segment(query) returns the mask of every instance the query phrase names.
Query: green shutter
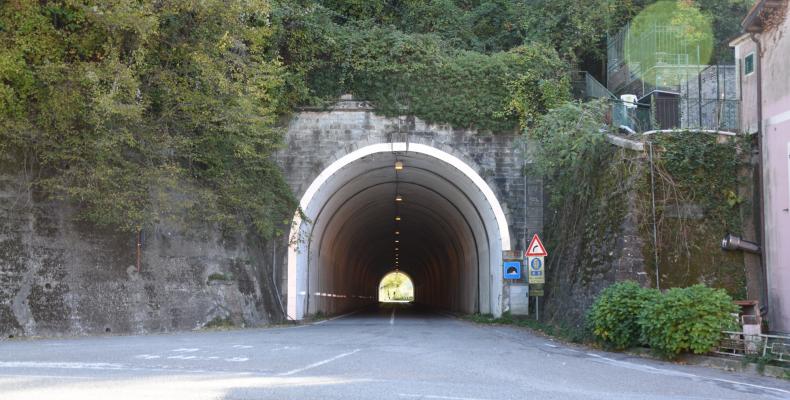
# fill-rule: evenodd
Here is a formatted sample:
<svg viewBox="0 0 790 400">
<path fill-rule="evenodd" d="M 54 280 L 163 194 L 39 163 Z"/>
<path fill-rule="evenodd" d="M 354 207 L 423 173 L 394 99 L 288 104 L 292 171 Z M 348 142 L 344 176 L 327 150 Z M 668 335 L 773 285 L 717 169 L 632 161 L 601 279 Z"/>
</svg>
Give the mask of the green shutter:
<svg viewBox="0 0 790 400">
<path fill-rule="evenodd" d="M 744 62 L 744 75 L 748 75 L 754 72 L 754 53 L 750 53 L 752 54 L 747 55 Z"/>
</svg>

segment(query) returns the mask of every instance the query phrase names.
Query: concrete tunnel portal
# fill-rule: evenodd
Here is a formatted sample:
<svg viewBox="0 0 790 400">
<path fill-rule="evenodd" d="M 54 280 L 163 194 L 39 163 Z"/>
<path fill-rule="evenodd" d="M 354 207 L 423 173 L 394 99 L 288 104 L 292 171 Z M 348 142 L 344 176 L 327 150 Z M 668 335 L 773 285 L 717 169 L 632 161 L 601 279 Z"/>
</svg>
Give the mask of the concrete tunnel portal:
<svg viewBox="0 0 790 400">
<path fill-rule="evenodd" d="M 301 319 L 314 313 L 337 314 L 348 312 L 378 301 L 379 282 L 388 273 L 398 269 L 409 275 L 413 281 L 415 302 L 439 309 L 469 313 L 476 312 L 502 314 L 502 250 L 510 250 L 510 238 L 507 222 L 495 194 L 471 166 L 458 158 L 431 146 L 414 143 L 381 143 L 364 147 L 339 158 L 324 169 L 305 191 L 300 203 L 302 212 L 296 215 L 292 225 L 288 259 L 287 313 L 290 319 Z M 402 169 L 396 168 L 396 163 L 402 164 Z"/>
</svg>

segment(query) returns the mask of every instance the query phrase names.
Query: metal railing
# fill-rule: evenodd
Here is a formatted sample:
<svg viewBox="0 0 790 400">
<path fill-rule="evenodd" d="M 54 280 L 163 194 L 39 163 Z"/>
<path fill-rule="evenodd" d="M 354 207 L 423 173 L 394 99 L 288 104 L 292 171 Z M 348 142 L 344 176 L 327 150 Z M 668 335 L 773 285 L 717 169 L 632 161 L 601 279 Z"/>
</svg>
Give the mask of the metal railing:
<svg viewBox="0 0 790 400">
<path fill-rule="evenodd" d="M 602 84 L 586 71 L 574 71 L 572 75 L 572 91 L 575 98 L 582 99 L 602 98 L 611 99 L 616 99 L 616 97 Z"/>
<path fill-rule="evenodd" d="M 652 119 L 656 124 L 655 129 L 698 129 L 711 130 L 738 131 L 740 121 L 739 100 L 694 98 L 679 97 L 677 98 L 660 98 L 651 100 Z"/>
<path fill-rule="evenodd" d="M 723 331 L 721 341 L 713 353 L 730 356 L 742 357 L 748 355 L 755 356 L 759 356 L 764 359 L 782 363 L 786 363 L 790 364 L 790 336 L 759 334 L 747 334 L 743 332 L 727 331 Z"/>
<path fill-rule="evenodd" d="M 626 127 L 635 132 L 644 132 L 652 130 L 677 129 L 686 130 L 712 130 L 738 132 L 740 124 L 739 100 L 700 99 L 679 97 L 677 98 L 654 98 L 649 103 L 630 103 L 617 100 L 610 100 L 610 106 L 611 124 L 615 127 Z"/>
<path fill-rule="evenodd" d="M 613 100 L 609 102 L 610 106 L 610 113 L 611 125 L 616 128 L 626 128 L 631 131 L 636 132 L 645 132 L 653 129 L 653 123 L 651 119 L 651 109 L 649 105 L 638 103 L 632 103 L 619 100 Z"/>
</svg>

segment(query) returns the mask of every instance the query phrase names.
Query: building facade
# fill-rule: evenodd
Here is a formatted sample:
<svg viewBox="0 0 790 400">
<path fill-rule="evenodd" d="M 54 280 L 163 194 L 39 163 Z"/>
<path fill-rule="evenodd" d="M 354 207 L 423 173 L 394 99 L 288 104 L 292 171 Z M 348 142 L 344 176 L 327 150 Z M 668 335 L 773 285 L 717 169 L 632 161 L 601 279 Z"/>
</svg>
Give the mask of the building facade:
<svg viewBox="0 0 790 400">
<path fill-rule="evenodd" d="M 729 43 L 735 50 L 741 100 L 741 131 L 758 135 L 760 147 L 762 216 L 762 255 L 766 278 L 767 317 L 770 331 L 790 332 L 790 20 L 787 15 L 788 1 L 761 0 L 756 3 L 742 23 L 743 34 Z"/>
</svg>

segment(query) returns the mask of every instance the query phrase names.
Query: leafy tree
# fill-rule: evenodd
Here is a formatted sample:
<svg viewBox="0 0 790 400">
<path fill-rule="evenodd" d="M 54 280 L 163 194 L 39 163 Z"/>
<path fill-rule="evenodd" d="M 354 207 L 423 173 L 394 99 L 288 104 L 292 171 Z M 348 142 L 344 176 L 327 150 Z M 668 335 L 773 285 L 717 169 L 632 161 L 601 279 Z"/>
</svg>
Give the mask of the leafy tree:
<svg viewBox="0 0 790 400">
<path fill-rule="evenodd" d="M 0 99 L 0 155 L 7 162 L 31 164 L 37 171 L 33 185 L 57 197 L 78 201 L 84 218 L 132 231 L 166 218 L 216 221 L 229 229 L 253 225 L 260 234 L 268 235 L 293 211 L 295 202 L 270 156 L 281 138 L 275 118 L 287 108 L 283 94 L 285 73 L 278 59 L 267 52 L 272 32 L 269 22 L 269 5 L 264 1 L 165 1 L 156 3 L 116 1 L 67 0 L 44 2 L 9 1 L 0 7 Z"/>
</svg>

